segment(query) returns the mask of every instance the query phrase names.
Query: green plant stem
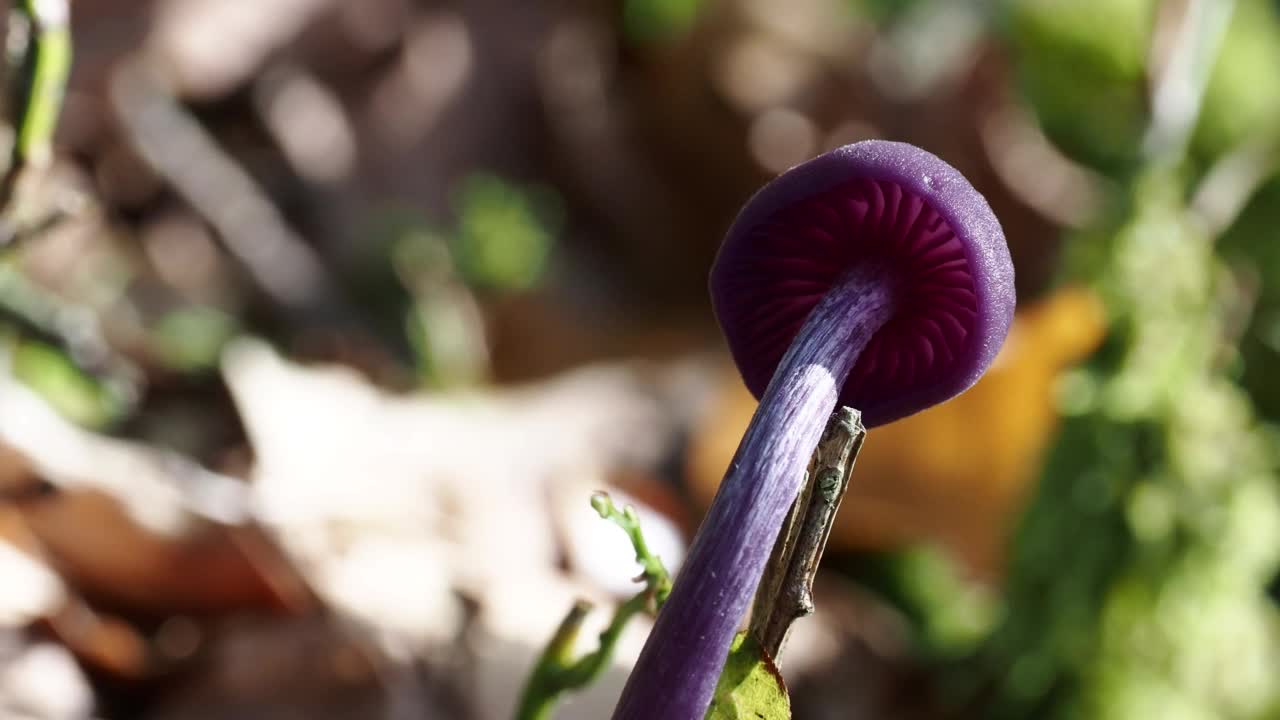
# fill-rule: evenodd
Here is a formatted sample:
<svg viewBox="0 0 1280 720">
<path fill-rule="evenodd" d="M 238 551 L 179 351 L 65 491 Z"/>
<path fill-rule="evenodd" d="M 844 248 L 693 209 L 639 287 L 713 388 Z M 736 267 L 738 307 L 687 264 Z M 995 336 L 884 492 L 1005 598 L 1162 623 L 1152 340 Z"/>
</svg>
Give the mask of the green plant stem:
<svg viewBox="0 0 1280 720">
<path fill-rule="evenodd" d="M 46 221 L 25 197 L 19 181 L 28 167 L 46 167 L 52 156 L 52 140 L 61 108 L 72 58 L 68 0 L 14 0 L 9 15 L 7 45 L 8 50 L 7 83 L 9 122 L 13 130 L 13 138 L 7 164 L 0 172 L 0 206 L 4 219 L 0 232 L 0 246 L 12 243 L 18 235 L 30 235 L 32 228 L 44 226 Z M 60 215 L 56 209 L 51 215 Z"/>
<path fill-rule="evenodd" d="M 72 46 L 69 25 L 69 3 L 65 0 L 21 0 L 15 3 L 11 12 L 11 25 L 15 23 L 25 26 L 28 41 L 22 50 L 21 67 L 25 71 L 15 90 L 15 107 L 14 125 L 16 137 L 13 152 L 12 168 L 17 169 L 28 163 L 44 164 L 49 159 L 52 139 L 61 107 L 72 58 Z"/>
<path fill-rule="evenodd" d="M 546 720 L 550 717 L 556 700 L 565 689 L 564 676 L 571 661 L 573 647 L 582 624 L 592 607 L 590 603 L 579 601 L 569 610 L 541 655 L 525 687 L 516 715 L 517 720 Z"/>
<path fill-rule="evenodd" d="M 114 350 L 108 341 L 96 317 L 90 309 L 66 301 L 28 280 L 11 260 L 0 258 L 0 329 L 10 328 L 24 338 L 44 343 L 63 352 L 78 369 L 101 382 L 105 382 L 130 399 L 137 398 L 143 380 L 140 368 Z"/>
<path fill-rule="evenodd" d="M 579 601 L 569 610 L 536 663 L 522 694 L 515 716 L 516 720 L 550 720 L 556 704 L 565 692 L 586 687 L 595 681 L 608 665 L 627 624 L 635 616 L 643 612 L 657 613 L 669 594 L 672 580 L 660 558 L 651 552 L 643 535 L 638 515 L 632 506 L 619 510 L 606 493 L 597 493 L 591 499 L 592 507 L 605 519 L 611 520 L 627 533 L 643 571 L 639 579 L 645 583 L 644 589 L 620 605 L 606 628 L 600 635 L 597 649 L 574 660 L 573 649 L 582 625 L 593 606 L 585 601 Z"/>
<path fill-rule="evenodd" d="M 33 160 L 43 164 L 49 157 L 53 138 L 67 85 L 67 78 L 72 66 L 72 34 L 69 26 L 70 8 L 66 0 L 23 0 L 14 5 L 14 12 L 24 15 L 35 31 L 28 57 L 31 68 L 25 102 L 19 105 L 17 128 L 17 140 L 14 144 L 15 159 L 28 163 Z"/>
<path fill-rule="evenodd" d="M 565 692 L 587 686 L 594 682 L 608 665 L 626 624 L 637 614 L 645 610 L 649 604 L 649 593 L 645 591 L 636 595 L 619 606 L 607 628 L 601 633 L 597 650 L 572 661 L 572 650 L 583 622 L 592 608 L 590 603 L 578 602 L 569 611 L 541 656 L 523 694 L 516 716 L 517 720 L 550 720 L 555 706 Z"/>
<path fill-rule="evenodd" d="M 605 519 L 609 519 L 626 532 L 636 554 L 636 561 L 642 566 L 643 572 L 641 578 L 646 585 L 646 592 L 651 592 L 658 608 L 665 602 L 671 590 L 672 580 L 660 558 L 651 552 L 643 535 L 638 515 L 633 507 L 627 506 L 620 512 L 606 493 L 601 492 L 593 495 L 591 502 L 594 509 Z"/>
</svg>

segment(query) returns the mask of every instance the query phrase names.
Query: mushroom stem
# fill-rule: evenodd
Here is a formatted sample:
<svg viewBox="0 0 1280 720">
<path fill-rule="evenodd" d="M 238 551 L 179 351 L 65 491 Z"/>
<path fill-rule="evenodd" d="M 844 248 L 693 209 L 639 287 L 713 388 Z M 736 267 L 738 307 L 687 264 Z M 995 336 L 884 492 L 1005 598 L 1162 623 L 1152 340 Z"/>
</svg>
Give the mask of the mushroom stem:
<svg viewBox="0 0 1280 720">
<path fill-rule="evenodd" d="M 894 313 L 894 287 L 881 267 L 863 266 L 853 270 L 830 289 L 809 316 L 777 368 L 704 521 L 615 710 L 613 720 L 701 720 L 706 713 L 733 638 L 757 588 L 784 518 L 802 487 L 805 469 L 852 367 L 871 338 Z"/>
</svg>

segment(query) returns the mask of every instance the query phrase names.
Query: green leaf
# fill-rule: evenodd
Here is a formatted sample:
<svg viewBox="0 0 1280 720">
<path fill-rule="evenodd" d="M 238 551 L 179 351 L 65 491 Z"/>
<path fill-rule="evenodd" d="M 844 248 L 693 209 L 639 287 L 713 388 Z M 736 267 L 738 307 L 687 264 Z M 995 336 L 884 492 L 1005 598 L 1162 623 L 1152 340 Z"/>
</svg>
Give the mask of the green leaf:
<svg viewBox="0 0 1280 720">
<path fill-rule="evenodd" d="M 731 647 L 727 662 L 716 689 L 714 697 L 705 720 L 790 720 L 791 715 L 789 696 L 784 682 L 772 660 L 756 642 L 745 633 L 739 633 Z"/>
</svg>

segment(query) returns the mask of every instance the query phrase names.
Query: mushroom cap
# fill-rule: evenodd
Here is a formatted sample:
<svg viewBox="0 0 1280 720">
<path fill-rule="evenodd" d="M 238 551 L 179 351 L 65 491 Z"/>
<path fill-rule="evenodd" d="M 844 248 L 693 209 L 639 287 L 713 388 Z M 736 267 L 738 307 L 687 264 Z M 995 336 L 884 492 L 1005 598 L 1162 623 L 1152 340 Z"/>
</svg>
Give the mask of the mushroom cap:
<svg viewBox="0 0 1280 720">
<path fill-rule="evenodd" d="M 952 398 L 972 385 L 993 361 L 1007 334 L 1015 308 L 1014 273 L 1002 228 L 985 200 L 957 170 L 929 152 L 905 143 L 871 140 L 839 148 L 787 170 L 757 192 L 740 211 L 719 251 L 709 279 L 713 306 L 745 384 L 757 398 L 762 396 L 778 365 L 813 307 L 851 268 L 874 262 L 893 286 L 896 305 L 893 316 L 872 336 L 848 375 L 839 402 L 860 410 L 867 427 L 884 424 Z"/>
</svg>

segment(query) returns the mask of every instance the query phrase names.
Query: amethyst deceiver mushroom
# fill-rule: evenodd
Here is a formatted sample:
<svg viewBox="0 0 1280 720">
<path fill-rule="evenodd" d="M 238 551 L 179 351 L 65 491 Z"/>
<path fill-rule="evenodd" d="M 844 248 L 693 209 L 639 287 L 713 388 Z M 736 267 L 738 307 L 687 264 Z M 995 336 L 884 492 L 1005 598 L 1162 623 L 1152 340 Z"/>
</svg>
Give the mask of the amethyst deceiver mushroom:
<svg viewBox="0 0 1280 720">
<path fill-rule="evenodd" d="M 1001 228 L 984 198 L 952 167 L 930 153 L 905 143 L 867 141 L 839 148 L 789 170 L 762 188 L 744 207 L 727 234 L 711 273 L 710 288 L 715 311 L 747 386 L 761 401 L 619 701 L 613 720 L 701 720 L 708 708 L 732 638 L 749 606 L 786 513 L 799 492 L 807 463 L 837 402 L 860 410 L 866 427 L 881 425 L 951 398 L 971 386 L 994 359 L 1007 334 L 1015 306 L 1013 270 Z"/>
</svg>

